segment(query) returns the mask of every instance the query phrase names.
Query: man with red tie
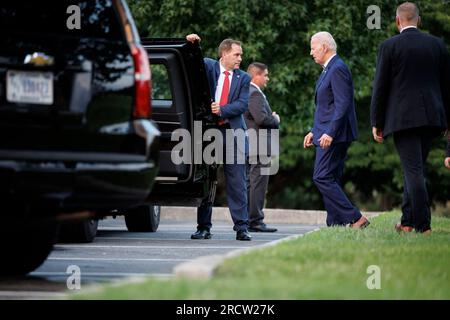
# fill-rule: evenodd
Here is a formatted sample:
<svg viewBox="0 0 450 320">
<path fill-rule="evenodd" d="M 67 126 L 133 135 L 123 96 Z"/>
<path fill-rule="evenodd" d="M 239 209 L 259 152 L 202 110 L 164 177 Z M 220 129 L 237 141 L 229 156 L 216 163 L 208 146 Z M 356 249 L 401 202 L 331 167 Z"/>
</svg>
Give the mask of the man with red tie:
<svg viewBox="0 0 450 320">
<path fill-rule="evenodd" d="M 248 221 L 245 153 L 248 148 L 248 142 L 245 137 L 244 147 L 238 140 L 238 132 L 248 130 L 243 115 L 248 107 L 250 76 L 239 68 L 242 60 L 242 47 L 240 42 L 232 39 L 224 39 L 219 46 L 218 52 L 220 57 L 219 61 L 213 59 L 205 58 L 204 60 L 211 96 L 214 100 L 211 105 L 212 112 L 219 116 L 218 127 L 222 133 L 224 146 L 223 147 L 225 159 L 223 167 L 226 181 L 227 200 L 236 233 L 236 240 L 250 241 L 251 237 L 248 231 Z M 197 209 L 197 231 L 191 235 L 191 239 L 210 239 L 212 235 L 210 231 L 211 227 L 212 204 L 204 203 Z M 195 34 L 186 35 L 187 41 L 194 42 L 202 40 Z M 227 141 L 226 130 L 233 130 L 234 141 Z"/>
</svg>

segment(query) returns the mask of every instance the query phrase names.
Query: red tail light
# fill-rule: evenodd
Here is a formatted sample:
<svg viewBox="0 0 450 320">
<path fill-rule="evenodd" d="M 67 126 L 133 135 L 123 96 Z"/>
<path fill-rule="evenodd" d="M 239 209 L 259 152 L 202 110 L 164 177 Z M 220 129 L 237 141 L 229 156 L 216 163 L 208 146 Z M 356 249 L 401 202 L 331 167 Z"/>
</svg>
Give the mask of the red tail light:
<svg viewBox="0 0 450 320">
<path fill-rule="evenodd" d="M 148 56 L 146 50 L 142 46 L 138 45 L 131 45 L 131 50 L 134 62 L 135 72 L 135 102 L 133 114 L 134 118 L 149 118 L 151 114 L 151 75 Z"/>
</svg>

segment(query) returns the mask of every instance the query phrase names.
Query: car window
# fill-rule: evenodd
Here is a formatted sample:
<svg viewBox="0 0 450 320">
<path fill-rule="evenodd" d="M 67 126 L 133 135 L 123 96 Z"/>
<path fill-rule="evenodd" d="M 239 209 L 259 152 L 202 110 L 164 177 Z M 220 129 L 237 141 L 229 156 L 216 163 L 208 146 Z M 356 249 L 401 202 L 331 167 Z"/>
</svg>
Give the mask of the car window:
<svg viewBox="0 0 450 320">
<path fill-rule="evenodd" d="M 65 0 L 51 1 L 47 0 L 31 1 L 19 1 L 3 0 L 0 9 L 0 29 L 9 33 L 20 34 L 59 35 L 78 37 L 116 39 L 118 40 L 123 38 L 123 34 L 119 19 L 114 9 L 112 0 Z M 68 24 L 73 25 L 75 11 L 69 11 L 67 14 L 68 8 L 73 5 L 79 6 L 80 16 L 80 29 L 75 28 L 69 29 Z"/>
<path fill-rule="evenodd" d="M 172 94 L 170 84 L 169 74 L 167 68 L 164 64 L 157 64 L 151 64 L 152 80 L 152 100 L 172 100 Z M 161 107 L 166 104 L 157 104 Z M 169 103 L 166 107 L 170 107 Z"/>
</svg>

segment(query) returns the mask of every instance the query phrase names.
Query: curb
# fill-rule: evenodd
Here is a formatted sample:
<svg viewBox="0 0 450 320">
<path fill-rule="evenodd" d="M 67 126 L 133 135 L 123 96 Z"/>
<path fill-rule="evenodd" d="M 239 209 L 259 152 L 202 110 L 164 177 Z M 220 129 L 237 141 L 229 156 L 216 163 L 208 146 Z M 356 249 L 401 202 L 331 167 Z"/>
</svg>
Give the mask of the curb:
<svg viewBox="0 0 450 320">
<path fill-rule="evenodd" d="M 208 279 L 212 277 L 219 265 L 223 263 L 226 260 L 253 251 L 260 250 L 280 244 L 280 243 L 297 239 L 314 232 L 317 232 L 321 228 L 317 228 L 302 234 L 293 235 L 272 241 L 259 246 L 235 250 L 222 255 L 218 255 L 204 256 L 178 265 L 174 267 L 173 272 L 175 278 L 196 279 Z M 363 213 L 369 217 L 373 217 L 382 214 L 381 212 L 376 213 L 372 212 L 371 214 Z"/>
<path fill-rule="evenodd" d="M 203 256 L 187 262 L 178 265 L 174 267 L 173 272 L 174 278 L 183 279 L 209 279 L 213 277 L 216 270 L 224 261 L 253 251 L 260 250 L 277 245 L 284 242 L 294 240 L 319 230 L 320 227 L 302 234 L 298 234 L 268 242 L 258 246 L 234 250 L 222 255 L 215 255 Z M 319 225 L 325 225 L 326 211 L 308 210 L 265 209 L 266 213 L 265 221 L 269 223 L 293 223 Z M 175 221 L 185 221 L 189 219 L 196 221 L 196 208 L 184 207 L 162 207 L 161 216 L 162 220 Z M 213 221 L 226 221 L 232 223 L 228 208 L 213 207 Z M 109 285 L 118 286 L 131 283 L 142 283 L 154 276 L 146 275 L 144 276 L 130 277 L 114 281 Z M 103 289 L 103 285 L 99 284 L 89 285 L 83 290 L 83 294 L 88 293 L 94 293 Z M 382 212 L 363 212 L 368 217 L 373 217 L 382 214 Z M 60 299 L 68 299 L 73 297 L 73 293 L 65 292 Z"/>
<path fill-rule="evenodd" d="M 173 270 L 175 278 L 194 279 L 208 279 L 212 278 L 216 270 L 221 264 L 227 260 L 250 252 L 264 249 L 268 247 L 272 247 L 280 243 L 297 239 L 314 232 L 320 230 L 320 227 L 302 234 L 293 235 L 272 241 L 259 246 L 252 247 L 234 250 L 222 255 L 217 255 L 205 256 L 177 265 Z"/>
<path fill-rule="evenodd" d="M 279 223 L 294 224 L 317 225 L 326 225 L 326 211 L 314 210 L 275 209 L 269 209 L 264 209 L 265 215 L 264 222 L 268 224 Z M 161 208 L 161 221 L 184 221 L 182 222 L 191 221 L 194 223 L 197 221 L 197 209 L 194 207 L 173 207 L 165 206 Z M 231 216 L 228 207 L 213 207 L 213 211 L 212 216 L 213 222 L 227 222 L 232 223 Z M 363 212 L 364 215 L 370 218 L 381 213 L 382 212 Z"/>
</svg>

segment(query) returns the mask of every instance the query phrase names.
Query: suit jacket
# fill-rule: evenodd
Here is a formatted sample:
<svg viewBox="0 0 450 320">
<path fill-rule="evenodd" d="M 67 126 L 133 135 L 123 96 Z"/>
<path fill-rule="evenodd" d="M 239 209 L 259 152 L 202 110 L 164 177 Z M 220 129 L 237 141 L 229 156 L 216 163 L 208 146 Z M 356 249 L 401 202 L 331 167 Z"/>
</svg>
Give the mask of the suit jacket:
<svg viewBox="0 0 450 320">
<path fill-rule="evenodd" d="M 379 48 L 376 72 L 373 88 L 371 107 L 371 125 L 383 130 L 383 135 L 387 136 L 394 132 L 411 128 L 426 127 L 432 127 L 444 129 L 450 121 L 450 59 L 446 48 L 442 40 L 433 36 L 425 34 L 414 28 L 410 28 L 382 43 Z"/>
<path fill-rule="evenodd" d="M 354 90 L 352 76 L 349 69 L 340 57 L 336 54 L 330 61 L 320 76 L 316 84 L 315 101 L 316 107 L 314 117 L 314 123 L 312 131 L 314 144 L 319 145 L 318 139 L 325 133 L 334 138 L 332 143 L 346 142 L 350 142 L 357 139 L 357 123 L 354 99 Z"/>
<path fill-rule="evenodd" d="M 259 138 L 264 139 L 266 144 L 266 148 L 267 154 L 265 151 L 263 155 L 271 155 L 271 129 L 275 129 L 279 128 L 279 124 L 277 119 L 272 115 L 272 111 L 268 102 L 265 96 L 258 88 L 251 84 L 250 85 L 248 110 L 245 112 L 244 117 L 248 128 L 255 129 L 257 136 L 257 140 L 250 140 L 250 142 L 257 143 L 257 147 L 258 146 L 263 143 Z M 261 129 L 266 129 L 267 134 L 264 134 L 258 130 Z M 251 149 L 257 150 L 257 148 L 252 148 L 252 145 Z"/>
<path fill-rule="evenodd" d="M 234 69 L 229 95 L 228 104 L 221 107 L 221 118 L 228 119 L 231 129 L 247 129 L 247 127 L 243 115 L 248 107 L 248 101 L 250 80 L 250 76 L 245 72 L 239 69 Z M 208 58 L 204 59 L 211 97 L 214 97 L 220 73 L 220 65 L 219 61 Z"/>
</svg>

